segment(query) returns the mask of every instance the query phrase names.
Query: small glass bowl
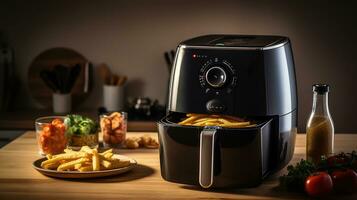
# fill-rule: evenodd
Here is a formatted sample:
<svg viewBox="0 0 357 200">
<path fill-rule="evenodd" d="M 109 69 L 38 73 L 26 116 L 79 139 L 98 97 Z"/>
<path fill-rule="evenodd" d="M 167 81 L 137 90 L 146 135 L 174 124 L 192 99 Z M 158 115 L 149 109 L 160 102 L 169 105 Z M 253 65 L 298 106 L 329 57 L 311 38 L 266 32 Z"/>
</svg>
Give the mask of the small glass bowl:
<svg viewBox="0 0 357 200">
<path fill-rule="evenodd" d="M 68 135 L 67 133 L 68 141 L 68 148 L 74 150 L 80 150 L 82 146 L 87 146 L 91 148 L 98 148 L 99 144 L 98 139 L 98 133 L 96 132 L 85 135 Z"/>
<path fill-rule="evenodd" d="M 128 114 L 125 112 L 113 112 L 106 115 L 101 115 L 100 118 L 100 125 L 102 138 L 104 147 L 118 148 L 122 147 L 126 139 L 127 125 Z"/>
<path fill-rule="evenodd" d="M 65 117 L 63 116 L 48 116 L 46 117 L 42 117 L 35 120 L 36 136 L 39 149 L 39 154 L 43 156 L 47 155 L 48 154 L 56 154 L 64 152 L 62 151 L 67 147 L 66 128 L 64 121 Z"/>
</svg>

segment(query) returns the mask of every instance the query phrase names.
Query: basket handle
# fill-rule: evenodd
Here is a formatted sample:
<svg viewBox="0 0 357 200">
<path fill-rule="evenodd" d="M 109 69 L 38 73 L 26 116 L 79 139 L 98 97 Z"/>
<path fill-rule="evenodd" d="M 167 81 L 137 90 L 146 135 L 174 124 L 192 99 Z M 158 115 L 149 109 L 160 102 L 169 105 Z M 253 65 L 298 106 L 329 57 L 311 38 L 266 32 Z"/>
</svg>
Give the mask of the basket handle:
<svg viewBox="0 0 357 200">
<path fill-rule="evenodd" d="M 213 185 L 214 159 L 215 144 L 216 140 L 217 127 L 206 127 L 201 131 L 200 138 L 200 142 L 199 173 L 199 184 L 204 188 L 208 188 L 212 186 Z"/>
</svg>

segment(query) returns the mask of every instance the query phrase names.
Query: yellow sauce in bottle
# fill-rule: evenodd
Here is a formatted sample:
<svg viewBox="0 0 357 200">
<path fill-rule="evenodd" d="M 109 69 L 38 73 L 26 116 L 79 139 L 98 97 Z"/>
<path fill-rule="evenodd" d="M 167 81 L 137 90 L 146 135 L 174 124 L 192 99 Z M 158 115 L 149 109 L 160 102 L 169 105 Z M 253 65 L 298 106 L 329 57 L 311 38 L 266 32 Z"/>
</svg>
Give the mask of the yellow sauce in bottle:
<svg viewBox="0 0 357 200">
<path fill-rule="evenodd" d="M 334 127 L 332 119 L 329 111 L 328 102 L 328 98 L 329 86 L 325 84 L 314 84 L 313 87 L 313 101 L 312 112 L 307 123 L 306 130 L 306 159 L 316 164 L 321 160 L 321 156 L 327 156 L 333 153 L 334 141 Z"/>
<path fill-rule="evenodd" d="M 306 141 L 307 139 L 306 150 L 307 160 L 311 161 L 314 163 L 318 163 L 320 160 L 321 156 L 328 156 L 328 155 L 333 153 L 333 142 L 334 140 L 333 125 L 331 121 L 328 117 L 324 116 L 320 116 L 318 115 L 313 117 L 307 126 L 307 132 Z"/>
</svg>

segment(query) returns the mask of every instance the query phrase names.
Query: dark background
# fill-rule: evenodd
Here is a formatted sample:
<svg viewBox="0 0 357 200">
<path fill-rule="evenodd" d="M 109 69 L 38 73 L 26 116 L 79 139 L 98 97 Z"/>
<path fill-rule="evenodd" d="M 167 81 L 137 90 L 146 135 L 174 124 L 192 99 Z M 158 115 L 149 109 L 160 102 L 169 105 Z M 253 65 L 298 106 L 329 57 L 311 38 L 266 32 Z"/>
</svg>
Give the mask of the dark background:
<svg viewBox="0 0 357 200">
<path fill-rule="evenodd" d="M 163 103 L 165 98 L 168 75 L 163 57 L 163 52 L 174 48 L 182 40 L 200 35 L 215 33 L 238 34 L 276 34 L 290 37 L 293 46 L 298 84 L 299 110 L 299 132 L 304 131 L 307 118 L 311 111 L 312 97 L 311 84 L 321 82 L 331 84 L 330 103 L 330 110 L 335 123 L 336 132 L 357 132 L 357 100 L 356 77 L 357 73 L 356 26 L 357 13 L 352 1 L 229 1 L 225 0 L 215 1 L 196 1 L 182 0 L 170 1 L 158 0 L 136 1 L 113 1 L 105 0 L 101 1 L 37 0 L 30 1 L 8 0 L 0 0 L 0 42 L 8 44 L 15 52 L 15 69 L 18 79 L 15 98 L 11 106 L 11 110 L 33 110 L 41 108 L 31 97 L 27 85 L 27 70 L 33 58 L 46 49 L 59 46 L 72 48 L 81 53 L 95 65 L 102 62 L 109 63 L 112 71 L 128 75 L 130 81 L 126 89 L 128 98 L 138 96 L 146 96 L 157 99 Z M 100 96 L 101 90 L 100 86 L 95 86 L 94 90 L 80 109 L 94 109 L 102 104 Z"/>
</svg>

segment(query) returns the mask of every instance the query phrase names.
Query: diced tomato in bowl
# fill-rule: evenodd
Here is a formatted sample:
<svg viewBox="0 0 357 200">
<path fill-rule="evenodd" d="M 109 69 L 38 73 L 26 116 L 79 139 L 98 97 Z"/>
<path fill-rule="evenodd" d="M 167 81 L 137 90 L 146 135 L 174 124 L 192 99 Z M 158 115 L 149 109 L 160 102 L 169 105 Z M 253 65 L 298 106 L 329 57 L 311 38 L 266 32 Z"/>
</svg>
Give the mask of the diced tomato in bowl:
<svg viewBox="0 0 357 200">
<path fill-rule="evenodd" d="M 67 144 L 66 131 L 66 127 L 64 123 L 64 118 L 66 117 L 58 116 L 52 116 L 50 117 L 44 117 L 38 118 L 35 122 L 37 139 L 39 147 L 39 152 L 41 155 L 54 154 L 62 153 L 65 148 L 66 148 Z"/>
</svg>

